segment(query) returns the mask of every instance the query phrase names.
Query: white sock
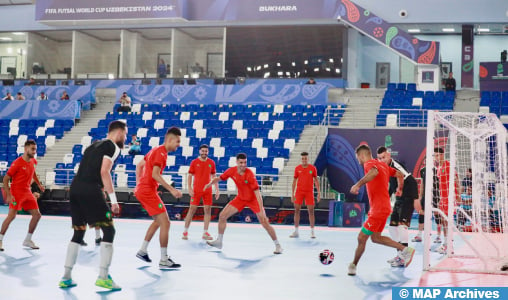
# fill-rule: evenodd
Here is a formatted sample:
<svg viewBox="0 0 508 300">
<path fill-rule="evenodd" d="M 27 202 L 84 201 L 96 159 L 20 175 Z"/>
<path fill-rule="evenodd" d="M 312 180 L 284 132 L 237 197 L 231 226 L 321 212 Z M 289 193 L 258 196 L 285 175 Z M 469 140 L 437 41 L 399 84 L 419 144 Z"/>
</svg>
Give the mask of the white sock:
<svg viewBox="0 0 508 300">
<path fill-rule="evenodd" d="M 189 228 L 187 227 L 184 228 L 184 233 L 187 233 Z"/>
<path fill-rule="evenodd" d="M 0 241 L 2 241 L 4 237 L 4 235 L 2 234 L 0 234 Z"/>
<path fill-rule="evenodd" d="M 101 237 L 101 232 L 100 227 L 98 230 L 96 227 L 95 232 L 96 239 L 102 238 Z"/>
<path fill-rule="evenodd" d="M 203 232 L 204 234 L 208 233 L 208 230 L 206 229 L 205 228 Z"/>
<path fill-rule="evenodd" d="M 167 254 L 167 247 L 161 247 L 161 260 L 167 259 L 168 255 Z"/>
<path fill-rule="evenodd" d="M 102 241 L 100 247 L 100 271 L 99 276 L 103 279 L 107 279 L 107 277 L 109 273 L 109 267 L 111 263 L 112 259 L 113 251 L 113 244 L 111 243 L 106 242 Z"/>
<path fill-rule="evenodd" d="M 72 269 L 76 262 L 80 247 L 80 244 L 74 242 L 70 242 L 68 246 L 67 251 L 66 258 L 64 266 L 64 273 L 63 278 L 66 279 L 72 279 L 71 275 Z"/>
<path fill-rule="evenodd" d="M 222 242 L 223 238 L 223 234 L 218 234 L 217 239 L 218 241 Z"/>
<path fill-rule="evenodd" d="M 399 238 L 399 242 L 404 244 L 408 244 L 409 240 L 409 236 L 408 227 L 405 225 L 400 225 L 398 226 Z"/>
<path fill-rule="evenodd" d="M 399 242 L 399 231 L 397 226 L 389 226 L 388 229 L 389 229 L 389 233 L 393 241 L 394 240 L 395 242 Z"/>
<path fill-rule="evenodd" d="M 27 235 L 25 239 L 25 241 L 31 241 L 32 235 L 31 233 L 27 233 Z"/>
<path fill-rule="evenodd" d="M 279 242 L 278 240 L 277 240 L 273 240 L 273 241 L 276 246 L 281 244 Z"/>
<path fill-rule="evenodd" d="M 143 241 L 140 251 L 142 251 L 146 253 L 147 253 L 147 248 L 149 244 L 149 241 L 143 240 Z"/>
<path fill-rule="evenodd" d="M 422 232 L 420 229 L 417 234 L 417 236 L 421 236 L 420 237 L 422 236 Z"/>
<path fill-rule="evenodd" d="M 295 227 L 295 231 L 293 232 L 298 233 L 298 227 Z"/>
<path fill-rule="evenodd" d="M 311 227 L 311 233 L 314 233 L 314 227 Z"/>
</svg>

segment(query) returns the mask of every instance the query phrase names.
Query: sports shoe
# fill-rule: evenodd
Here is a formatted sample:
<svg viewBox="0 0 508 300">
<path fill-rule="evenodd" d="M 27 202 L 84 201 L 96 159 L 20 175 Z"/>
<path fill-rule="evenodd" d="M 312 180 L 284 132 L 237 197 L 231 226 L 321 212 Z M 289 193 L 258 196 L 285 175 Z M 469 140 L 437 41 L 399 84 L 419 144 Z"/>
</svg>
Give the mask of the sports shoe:
<svg viewBox="0 0 508 300">
<path fill-rule="evenodd" d="M 418 236 L 415 236 L 412 240 L 412 242 L 422 242 L 422 237 L 417 235 Z"/>
<path fill-rule="evenodd" d="M 403 262 L 404 265 L 402 266 L 407 267 L 412 262 L 414 254 L 415 254 L 415 249 L 410 247 L 405 247 L 404 250 L 399 253 L 399 257 Z"/>
<path fill-rule="evenodd" d="M 100 244 L 102 240 L 102 238 L 96 238 L 95 241 L 96 246 L 100 246 Z"/>
<path fill-rule="evenodd" d="M 117 291 L 121 290 L 121 287 L 116 284 L 112 279 L 110 275 L 109 274 L 107 279 L 97 278 L 96 282 L 95 283 L 96 286 L 108 289 L 112 291 Z"/>
<path fill-rule="evenodd" d="M 182 237 L 183 240 L 188 240 L 188 232 L 183 232 Z"/>
<path fill-rule="evenodd" d="M 208 232 L 204 232 L 202 236 L 202 239 L 205 240 L 213 240 L 213 238 Z"/>
<path fill-rule="evenodd" d="M 288 237 L 293 238 L 298 238 L 299 237 L 299 233 L 295 231 L 296 232 L 294 232 Z"/>
<path fill-rule="evenodd" d="M 351 263 L 350 263 L 348 267 L 348 275 L 353 276 L 357 275 L 356 274 L 356 270 L 357 268 L 355 264 Z"/>
<path fill-rule="evenodd" d="M 207 241 L 206 243 L 210 246 L 220 249 L 222 249 L 222 241 L 216 240 L 214 241 Z"/>
<path fill-rule="evenodd" d="M 311 239 L 315 239 L 316 237 L 314 232 L 312 230 L 310 236 Z"/>
<path fill-rule="evenodd" d="M 282 254 L 283 250 L 280 244 L 277 244 L 275 249 L 273 253 L 276 254 Z"/>
<path fill-rule="evenodd" d="M 82 246 L 87 246 L 88 245 L 83 239 L 80 244 Z"/>
<path fill-rule="evenodd" d="M 448 245 L 444 244 L 440 246 L 437 250 L 438 253 L 442 254 L 446 254 L 447 252 L 447 246 Z"/>
<path fill-rule="evenodd" d="M 501 267 L 501 271 L 508 271 L 508 263 L 506 264 Z"/>
<path fill-rule="evenodd" d="M 137 252 L 136 257 L 144 261 L 149 263 L 153 261 L 149 258 L 148 253 L 144 252 L 140 250 L 140 251 Z"/>
<path fill-rule="evenodd" d="M 434 243 L 441 243 L 442 241 L 438 235 L 434 240 Z"/>
<path fill-rule="evenodd" d="M 396 257 L 392 263 L 391 264 L 392 267 L 404 267 L 404 262 L 400 257 Z"/>
<path fill-rule="evenodd" d="M 3 241 L 1 239 L 0 241 L 0 251 L 4 251 L 3 245 Z"/>
<path fill-rule="evenodd" d="M 39 247 L 35 245 L 33 241 L 31 240 L 26 240 L 23 242 L 23 246 L 36 250 L 37 249 L 39 249 Z"/>
<path fill-rule="evenodd" d="M 59 283 L 59 287 L 62 288 L 68 288 L 73 287 L 77 285 L 78 284 L 71 279 L 64 279 L 63 277 Z"/>
<path fill-rule="evenodd" d="M 180 268 L 181 266 L 181 265 L 176 263 L 173 261 L 172 261 L 170 257 L 165 258 L 167 259 L 161 259 L 159 263 L 159 269 L 165 270 L 163 269 L 169 269 Z"/>
<path fill-rule="evenodd" d="M 398 251 L 398 255 L 395 257 L 388 260 L 387 261 L 388 264 L 392 264 L 393 263 L 399 259 L 400 251 Z"/>
</svg>

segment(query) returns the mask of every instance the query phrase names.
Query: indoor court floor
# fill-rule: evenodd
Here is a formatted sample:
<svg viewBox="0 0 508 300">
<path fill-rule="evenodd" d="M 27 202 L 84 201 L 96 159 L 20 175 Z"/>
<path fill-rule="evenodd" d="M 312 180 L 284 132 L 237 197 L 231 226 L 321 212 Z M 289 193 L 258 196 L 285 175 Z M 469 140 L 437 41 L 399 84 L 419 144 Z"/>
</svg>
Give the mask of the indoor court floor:
<svg viewBox="0 0 508 300">
<path fill-rule="evenodd" d="M 316 239 L 310 239 L 308 227 L 303 226 L 298 239 L 288 238 L 294 227 L 276 224 L 275 228 L 284 251 L 282 255 L 273 255 L 274 245 L 260 224 L 229 223 L 226 231 L 222 251 L 209 247 L 201 239 L 203 222 L 193 222 L 190 228 L 188 241 L 181 240 L 183 221 L 171 221 L 169 255 L 183 267 L 178 270 L 161 271 L 157 268 L 160 255 L 157 233 L 149 247 L 149 253 L 153 261 L 149 264 L 135 258 L 150 220 L 115 219 L 116 231 L 113 260 L 110 270 L 113 279 L 122 287 L 121 291 L 113 292 L 105 291 L 93 285 L 98 274 L 99 248 L 94 245 L 95 232 L 89 229 L 84 239 L 89 245 L 81 248 L 77 263 L 73 271 L 73 279 L 79 284 L 75 287 L 65 290 L 58 288 L 58 283 L 62 275 L 67 246 L 72 234 L 69 217 L 43 216 L 33 239 L 41 250 L 27 250 L 21 245 L 26 233 L 29 217 L 22 215 L 14 220 L 4 239 L 5 252 L 0 252 L 0 300 L 21 299 L 218 299 L 222 300 L 259 299 L 391 299 L 391 288 L 405 286 L 508 286 L 508 276 L 431 272 L 422 273 L 422 243 L 414 244 L 417 251 L 412 264 L 406 269 L 390 267 L 385 261 L 396 254 L 395 250 L 369 242 L 365 253 L 358 267 L 357 276 L 347 276 L 347 267 L 353 256 L 358 228 L 339 228 L 317 227 Z M 331 249 L 335 255 L 335 261 L 326 267 L 319 262 L 318 255 L 322 249 Z M 217 233 L 217 224 L 212 222 L 210 232 L 214 237 Z M 0 211 L 0 222 L 5 218 L 6 206 L 1 206 Z M 434 252 L 431 259 L 437 260 L 442 256 Z"/>
</svg>

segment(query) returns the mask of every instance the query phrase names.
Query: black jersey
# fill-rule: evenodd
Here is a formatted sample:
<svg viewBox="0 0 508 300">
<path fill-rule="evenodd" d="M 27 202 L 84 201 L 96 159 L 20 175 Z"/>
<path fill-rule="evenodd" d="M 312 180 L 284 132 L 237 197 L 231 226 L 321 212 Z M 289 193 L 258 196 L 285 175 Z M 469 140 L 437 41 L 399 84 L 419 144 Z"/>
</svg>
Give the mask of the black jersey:
<svg viewBox="0 0 508 300">
<path fill-rule="evenodd" d="M 102 178 L 100 172 L 103 159 L 110 159 L 113 164 L 120 154 L 120 149 L 114 142 L 109 139 L 104 139 L 96 142 L 87 147 L 84 153 L 77 173 L 74 179 L 73 183 L 76 182 L 95 183 L 103 187 Z"/>
<path fill-rule="evenodd" d="M 433 174 L 433 189 L 432 191 L 433 195 L 433 199 L 435 202 L 436 198 L 438 202 L 440 197 L 439 192 L 439 179 L 437 175 L 437 172 L 435 168 L 432 168 Z M 422 179 L 423 183 L 423 187 L 425 190 L 426 179 L 426 167 L 423 167 L 420 171 L 420 175 Z M 425 191 L 424 189 L 423 191 L 423 197 L 421 198 L 425 198 Z"/>
<path fill-rule="evenodd" d="M 392 160 L 389 166 L 401 172 L 404 176 L 404 184 L 403 188 L 402 197 L 408 197 L 412 199 L 418 198 L 418 192 L 417 183 L 411 173 L 407 170 L 403 164 L 393 159 Z M 390 188 L 389 190 L 390 194 L 394 194 L 398 186 L 397 179 L 396 177 L 390 177 Z"/>
</svg>

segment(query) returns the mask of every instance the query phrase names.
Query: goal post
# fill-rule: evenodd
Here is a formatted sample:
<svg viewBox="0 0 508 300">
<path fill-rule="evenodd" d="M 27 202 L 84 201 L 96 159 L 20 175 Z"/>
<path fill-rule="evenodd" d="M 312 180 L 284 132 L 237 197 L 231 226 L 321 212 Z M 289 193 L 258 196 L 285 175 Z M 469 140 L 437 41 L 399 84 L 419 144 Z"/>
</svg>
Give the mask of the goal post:
<svg viewBox="0 0 508 300">
<path fill-rule="evenodd" d="M 427 169 L 425 181 L 425 198 L 424 251 L 423 262 L 424 270 L 436 270 L 464 272 L 508 274 L 500 271 L 500 266 L 508 261 L 508 188 L 507 131 L 495 114 L 489 114 L 458 112 L 446 112 L 428 111 L 426 163 Z M 445 254 L 434 253 L 436 246 L 431 241 L 433 220 L 437 215 L 443 219 L 443 231 L 447 232 L 446 239 L 442 241 L 446 246 Z M 439 187 L 438 200 L 442 203 L 433 208 L 434 187 Z M 440 155 L 433 156 L 435 147 L 444 154 L 444 159 L 438 162 Z M 466 175 L 470 169 L 472 175 L 470 179 Z M 447 199 L 448 207 L 444 204 Z"/>
</svg>

